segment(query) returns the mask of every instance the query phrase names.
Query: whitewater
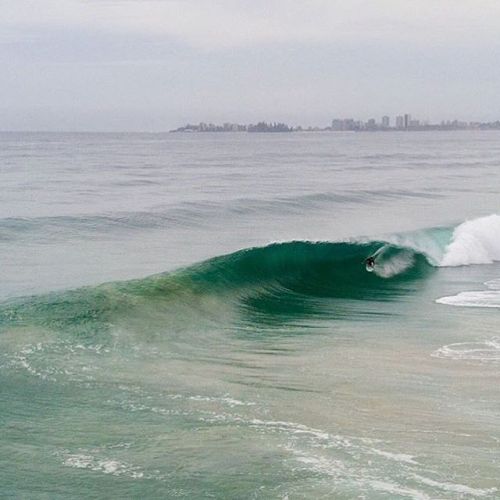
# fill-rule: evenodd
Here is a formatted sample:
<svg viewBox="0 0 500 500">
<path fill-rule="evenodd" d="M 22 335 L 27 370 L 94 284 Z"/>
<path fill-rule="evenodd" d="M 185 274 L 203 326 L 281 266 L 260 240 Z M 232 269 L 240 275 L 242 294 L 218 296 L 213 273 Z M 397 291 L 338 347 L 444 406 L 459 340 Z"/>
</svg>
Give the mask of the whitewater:
<svg viewBox="0 0 500 500">
<path fill-rule="evenodd" d="M 4 188 L 0 203 L 0 471 L 0 496 L 18 498 L 251 498 L 490 499 L 499 498 L 500 422 L 500 317 L 500 176 L 497 132 L 463 132 L 371 134 L 72 134 L 0 133 L 0 180 Z"/>
</svg>

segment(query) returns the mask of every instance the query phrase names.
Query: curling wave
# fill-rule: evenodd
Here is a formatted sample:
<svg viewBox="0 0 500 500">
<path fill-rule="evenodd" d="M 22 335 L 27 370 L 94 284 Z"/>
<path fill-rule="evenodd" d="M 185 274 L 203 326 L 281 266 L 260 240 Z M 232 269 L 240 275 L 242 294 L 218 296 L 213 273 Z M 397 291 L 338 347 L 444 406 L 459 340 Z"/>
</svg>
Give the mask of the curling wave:
<svg viewBox="0 0 500 500">
<path fill-rule="evenodd" d="M 77 328 L 82 335 L 91 334 L 131 318 L 138 310 L 142 315 L 162 315 L 161 320 L 164 324 L 200 316 L 220 317 L 223 310 L 272 315 L 291 315 L 307 313 L 328 301 L 328 309 L 332 310 L 331 300 L 384 301 L 413 292 L 417 283 L 438 267 L 485 263 L 500 259 L 500 216 L 493 215 L 464 223 L 454 228 L 439 228 L 372 241 L 328 242 L 293 241 L 246 249 L 207 260 L 171 273 L 163 273 L 142 279 L 112 283 L 65 292 L 11 301 L 0 306 L 0 325 L 25 324 L 34 322 L 53 329 Z M 371 266 L 365 265 L 371 257 Z"/>
<path fill-rule="evenodd" d="M 247 249 L 208 260 L 174 272 L 151 276 L 143 279 L 112 283 L 26 299 L 18 299 L 4 304 L 0 309 L 0 325 L 26 325 L 34 322 L 41 326 L 59 330 L 77 330 L 79 335 L 88 336 L 128 321 L 134 317 L 161 316 L 162 325 L 178 327 L 186 318 L 201 317 L 226 317 L 229 312 L 264 313 L 268 316 L 283 316 L 309 314 L 327 299 L 372 300 L 386 300 L 406 292 L 405 284 L 423 277 L 432 269 L 424 255 L 410 249 L 378 241 L 365 243 L 347 242 L 318 242 L 294 241 Z M 376 253 L 374 272 L 367 272 L 364 261 Z"/>
</svg>

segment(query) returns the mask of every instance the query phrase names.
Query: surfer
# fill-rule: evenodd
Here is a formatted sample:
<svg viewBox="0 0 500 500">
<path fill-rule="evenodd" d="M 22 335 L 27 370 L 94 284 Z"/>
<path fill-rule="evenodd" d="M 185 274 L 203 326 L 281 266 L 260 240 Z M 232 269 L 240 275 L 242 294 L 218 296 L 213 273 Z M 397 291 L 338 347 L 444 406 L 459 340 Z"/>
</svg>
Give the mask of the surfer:
<svg viewBox="0 0 500 500">
<path fill-rule="evenodd" d="M 365 261 L 365 263 L 367 270 L 371 270 L 373 269 L 375 264 L 375 261 L 374 257 L 368 257 Z"/>
</svg>

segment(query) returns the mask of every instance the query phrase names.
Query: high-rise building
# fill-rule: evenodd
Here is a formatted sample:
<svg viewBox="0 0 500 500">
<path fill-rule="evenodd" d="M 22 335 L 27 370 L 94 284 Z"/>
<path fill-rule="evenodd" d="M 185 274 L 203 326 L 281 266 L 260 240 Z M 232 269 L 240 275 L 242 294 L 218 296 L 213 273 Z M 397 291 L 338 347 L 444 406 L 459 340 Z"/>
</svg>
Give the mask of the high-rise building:
<svg viewBox="0 0 500 500">
<path fill-rule="evenodd" d="M 403 129 L 404 127 L 404 117 L 402 116 L 397 116 L 396 119 L 396 128 L 399 129 Z"/>
<path fill-rule="evenodd" d="M 404 117 L 404 128 L 407 129 L 410 127 L 411 117 L 411 115 L 409 114 L 405 114 Z"/>
<path fill-rule="evenodd" d="M 344 124 L 344 126 L 343 130 L 353 131 L 358 129 L 360 128 L 359 123 L 355 122 L 355 120 L 351 118 L 349 118 L 343 120 Z"/>
<path fill-rule="evenodd" d="M 342 131 L 343 129 L 343 120 L 339 119 L 334 119 L 333 118 L 331 127 L 333 131 Z"/>
<path fill-rule="evenodd" d="M 367 129 L 372 130 L 376 129 L 376 120 L 373 118 L 372 118 L 367 121 L 366 126 Z"/>
<path fill-rule="evenodd" d="M 390 117 L 388 116 L 383 116 L 382 119 L 381 124 L 383 128 L 389 128 L 390 126 Z"/>
<path fill-rule="evenodd" d="M 360 128 L 359 123 L 355 122 L 355 120 L 351 118 L 347 118 L 345 119 L 333 119 L 332 122 L 331 126 L 332 130 L 337 131 L 352 131 L 357 130 Z"/>
</svg>

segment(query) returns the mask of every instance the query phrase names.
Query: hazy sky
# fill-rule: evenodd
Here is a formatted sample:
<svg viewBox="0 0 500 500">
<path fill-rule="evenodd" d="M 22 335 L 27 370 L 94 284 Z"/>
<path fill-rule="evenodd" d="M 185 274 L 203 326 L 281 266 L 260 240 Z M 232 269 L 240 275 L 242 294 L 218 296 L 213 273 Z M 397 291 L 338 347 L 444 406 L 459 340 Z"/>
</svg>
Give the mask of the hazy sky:
<svg viewBox="0 0 500 500">
<path fill-rule="evenodd" d="M 408 112 L 421 119 L 461 119 L 494 120 L 500 118 L 500 0 L 81 0 L 0 0 L 0 129 L 75 130 L 164 130 L 189 122 L 279 120 L 294 124 L 328 124 L 333 117 L 378 118 Z"/>
</svg>

